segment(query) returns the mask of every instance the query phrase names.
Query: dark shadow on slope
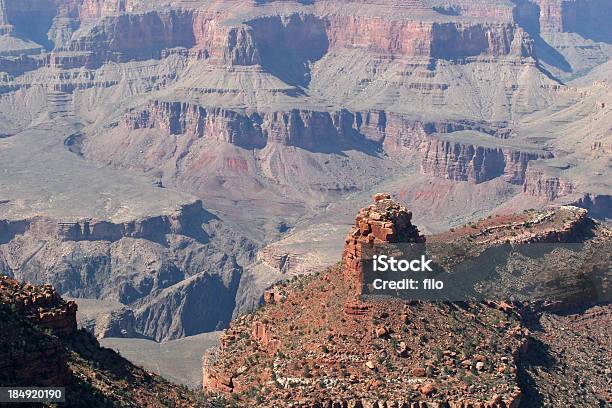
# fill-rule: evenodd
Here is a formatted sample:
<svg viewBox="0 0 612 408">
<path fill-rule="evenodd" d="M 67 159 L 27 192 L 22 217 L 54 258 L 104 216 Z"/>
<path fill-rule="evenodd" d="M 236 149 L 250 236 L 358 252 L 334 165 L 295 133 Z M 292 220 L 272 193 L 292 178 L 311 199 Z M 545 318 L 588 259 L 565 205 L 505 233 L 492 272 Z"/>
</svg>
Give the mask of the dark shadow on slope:
<svg viewBox="0 0 612 408">
<path fill-rule="evenodd" d="M 183 210 L 182 216 L 185 221 L 182 227 L 181 234 L 193 239 L 201 244 L 206 244 L 210 242 L 210 235 L 203 229 L 203 225 L 210 223 L 212 221 L 219 221 L 219 218 L 202 207 L 202 202 L 198 200 L 196 204 Z"/>
<path fill-rule="evenodd" d="M 612 44 L 612 23 L 612 1 L 608 0 L 591 0 L 588 2 L 568 2 L 564 3 L 563 22 L 565 31 L 575 33 L 586 39 L 602 43 Z"/>
<path fill-rule="evenodd" d="M 261 66 L 268 72 L 290 85 L 303 88 L 307 88 L 310 82 L 310 64 L 320 59 L 327 53 L 329 46 L 325 21 L 315 15 L 294 13 L 288 16 L 274 16 L 258 18 L 247 23 L 252 29 L 252 34 L 259 53 Z"/>
<path fill-rule="evenodd" d="M 53 0 L 36 0 L 35 7 L 25 7 L 20 5 L 21 1 L 13 1 L 4 6 L 8 22 L 14 26 L 17 36 L 33 41 L 42 46 L 48 51 L 54 49 L 54 44 L 48 37 L 48 33 L 53 23 L 53 19 L 58 15 L 58 9 Z"/>
<path fill-rule="evenodd" d="M 204 274 L 196 285 L 194 294 L 185 298 L 183 313 L 184 319 L 182 322 L 186 336 L 194 335 L 207 332 L 215 331 L 227 328 L 232 318 L 233 312 L 236 306 L 236 298 L 242 274 L 242 268 L 236 267 L 228 283 L 224 283 L 221 276 L 216 276 Z M 208 296 L 202 296 L 203 293 L 208 293 Z"/>
<path fill-rule="evenodd" d="M 255 0 L 255 4 L 258 5 L 264 5 L 273 3 L 278 0 Z M 297 3 L 304 5 L 313 5 L 315 4 L 315 0 L 296 0 Z"/>
<path fill-rule="evenodd" d="M 573 72 L 573 69 L 569 63 L 561 53 L 547 43 L 543 38 L 539 36 L 535 37 L 534 36 L 535 57 L 548 65 L 553 66 L 562 71 L 568 73 Z"/>
<path fill-rule="evenodd" d="M 307 88 L 311 80 L 309 64 L 307 61 L 303 61 L 299 58 L 284 51 L 270 47 L 262 47 L 260 50 L 262 68 L 267 72 L 280 79 L 284 82 L 290 85 L 302 88 Z M 302 96 L 306 94 L 304 90 L 300 89 L 295 96 Z"/>
<path fill-rule="evenodd" d="M 564 72 L 572 72 L 572 67 L 562 54 L 550 45 L 541 37 L 540 16 L 540 6 L 533 3 L 528 0 L 511 0 L 515 5 L 513 12 L 513 17 L 517 24 L 527 32 L 534 40 L 535 57 L 548 65 L 553 66 Z M 548 72 L 544 72 L 550 77 L 553 78 Z"/>
<path fill-rule="evenodd" d="M 382 143 L 369 139 L 360 130 L 361 120 L 360 113 L 354 113 L 344 109 L 335 112 L 317 111 L 303 111 L 293 108 L 290 112 L 279 112 L 280 117 L 274 119 L 282 123 L 283 130 L 277 140 L 263 131 L 261 139 L 272 143 L 276 142 L 315 153 L 334 154 L 345 157 L 347 151 L 357 151 L 373 157 L 380 157 L 382 153 Z M 249 147 L 243 143 L 236 144 L 244 149 Z"/>
<path fill-rule="evenodd" d="M 83 157 L 82 149 L 83 139 L 84 141 L 84 136 L 81 132 L 77 132 L 67 137 L 64 141 L 64 145 L 70 152 L 75 154 L 78 156 Z"/>
<path fill-rule="evenodd" d="M 581 198 L 573 203 L 571 204 L 589 211 L 589 216 L 601 220 L 612 220 L 612 195 L 608 195 L 604 194 L 591 196 L 590 194 L 586 194 Z"/>
<path fill-rule="evenodd" d="M 9 242 L 14 239 L 18 235 L 23 235 L 29 227 L 29 222 L 24 220 L 16 221 L 12 221 L 2 220 L 0 223 L 0 244 L 5 244 Z"/>
<path fill-rule="evenodd" d="M 450 6 L 446 7 L 440 6 L 435 6 L 434 5 L 433 10 L 440 14 L 448 16 L 459 16 L 460 14 L 460 10 L 455 6 Z"/>
<path fill-rule="evenodd" d="M 518 362 L 517 366 L 518 370 L 517 377 L 518 384 L 523 393 L 519 407 L 522 408 L 532 408 L 541 407 L 543 403 L 543 398 L 538 389 L 536 381 L 531 373 L 532 370 L 540 368 L 543 369 L 549 369 L 555 364 L 555 360 L 551 355 L 547 346 L 539 340 L 534 338 L 529 338 L 527 344 L 526 351 L 521 350 L 519 354 Z"/>
</svg>

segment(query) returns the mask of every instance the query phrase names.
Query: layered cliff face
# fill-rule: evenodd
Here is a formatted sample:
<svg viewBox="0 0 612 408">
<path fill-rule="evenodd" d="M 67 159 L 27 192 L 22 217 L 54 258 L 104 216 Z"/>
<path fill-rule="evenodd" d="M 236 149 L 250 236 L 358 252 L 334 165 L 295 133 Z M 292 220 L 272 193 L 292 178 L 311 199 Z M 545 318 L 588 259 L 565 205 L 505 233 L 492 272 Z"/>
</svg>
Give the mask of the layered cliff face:
<svg viewBox="0 0 612 408">
<path fill-rule="evenodd" d="M 536 21 L 542 32 L 573 32 L 601 41 L 609 37 L 610 33 L 597 28 L 585 33 L 582 27 L 601 25 L 611 10 L 604 0 L 576 1 L 541 1 L 539 5 L 520 1 L 514 8 L 500 4 L 490 7 L 460 1 L 429 5 L 417 2 L 402 5 L 393 17 L 387 16 L 389 4 L 383 3 L 384 16 L 378 16 L 370 4 L 366 4 L 361 13 L 347 13 L 355 6 L 319 2 L 312 8 L 297 11 L 290 9 L 277 17 L 258 12 L 262 4 L 249 4 L 242 19 L 233 19 L 231 8 L 223 5 L 204 6 L 199 4 L 170 12 L 159 7 L 142 5 L 128 0 L 50 0 L 43 2 L 20 2 L 19 6 L 9 0 L 5 0 L 4 31 L 11 33 L 16 26 L 19 31 L 28 33 L 28 38 L 49 51 L 55 48 L 49 59 L 52 67 L 97 66 L 105 62 L 159 57 L 161 50 L 184 47 L 198 58 L 213 57 L 217 60 L 238 65 L 261 65 L 280 75 L 287 75 L 299 83 L 306 84 L 308 79 L 294 69 L 304 70 L 304 64 L 320 59 L 327 51 L 342 48 L 358 48 L 385 55 L 454 59 L 478 56 L 534 56 L 533 41 L 524 31 L 532 31 L 532 23 L 523 28 L 515 23 Z M 125 35 L 131 33 L 148 42 L 138 47 L 126 40 Z M 35 29 L 25 21 L 33 15 L 41 22 Z M 104 47 L 92 47 L 92 43 L 106 44 Z M 283 54 L 285 61 L 279 64 L 278 58 Z"/>
<path fill-rule="evenodd" d="M 526 174 L 526 178 L 524 186 L 524 193 L 538 197 L 543 197 L 551 201 L 561 196 L 567 196 L 572 194 L 576 190 L 572 183 L 558 174 L 553 173 L 551 174 L 545 169 L 530 166 L 527 170 Z"/>
<path fill-rule="evenodd" d="M 160 101 L 153 101 L 142 107 L 132 109 L 125 113 L 112 129 L 86 139 L 82 151 L 86 157 L 124 167 L 135 167 L 148 171 L 163 169 L 169 183 L 199 180 L 198 184 L 210 179 L 212 171 L 230 170 L 241 178 L 256 178 L 262 172 L 270 177 L 277 178 L 273 152 L 296 148 L 292 151 L 308 160 L 318 154 L 354 150 L 362 153 L 357 157 L 348 157 L 349 163 L 356 166 L 382 152 L 401 166 L 420 160 L 422 174 L 458 181 L 481 183 L 499 178 L 512 184 L 523 185 L 529 162 L 553 157 L 552 153 L 537 149 L 534 145 L 515 143 L 512 139 L 512 130 L 503 125 L 490 126 L 474 121 L 442 121 L 427 122 L 408 118 L 404 115 L 383 111 L 353 112 L 345 109 L 333 112 L 300 110 L 282 111 L 250 111 L 204 107 L 196 104 Z M 309 181 L 285 172 L 278 181 L 289 188 L 308 186 Z M 308 162 L 294 162 L 296 173 L 310 171 Z M 361 182 L 358 174 L 348 175 L 348 186 Z M 225 152 L 225 143 L 243 150 Z M 245 151 L 251 150 L 260 160 L 253 161 Z M 125 147 L 121 150 L 113 148 L 119 143 Z M 218 156 L 227 156 L 222 162 Z"/>
<path fill-rule="evenodd" d="M 359 285 L 363 282 L 361 264 L 367 247 L 385 243 L 425 243 L 425 237 L 419 233 L 418 228 L 411 223 L 412 213 L 392 200 L 390 195 L 386 193 L 379 193 L 374 198 L 376 203 L 359 211 L 355 221 L 355 225 L 346 237 L 342 260 L 344 278 Z"/>
<path fill-rule="evenodd" d="M 552 157 L 551 153 L 522 151 L 517 148 L 491 147 L 481 146 L 449 140 L 430 139 L 422 161 L 422 169 L 425 174 L 431 174 L 438 177 L 443 177 L 458 181 L 470 181 L 476 183 L 480 183 L 497 177 L 501 177 L 511 183 L 522 185 L 525 181 L 525 177 L 529 161 Z"/>
<path fill-rule="evenodd" d="M 361 137 L 354 127 L 358 120 L 354 114 L 345 110 L 334 112 L 325 112 L 302 110 L 297 110 L 270 112 L 248 112 L 229 109 L 211 108 L 184 103 L 175 102 L 153 101 L 143 109 L 129 111 L 123 116 L 121 125 L 128 131 L 142 129 L 159 129 L 162 133 L 172 136 L 196 139 L 202 138 L 215 141 L 229 143 L 247 149 L 262 148 L 269 144 L 277 143 L 287 146 L 293 146 L 314 151 L 346 146 L 354 142 L 359 142 Z M 98 141 L 93 139 L 89 142 L 93 145 Z"/>
<path fill-rule="evenodd" d="M 524 35 L 521 30 L 510 24 L 494 24 L 433 23 L 418 21 L 391 21 L 387 19 L 358 16 L 334 16 L 330 21 L 328 32 L 330 48 L 342 47 L 351 48 L 355 47 L 360 48 L 365 46 L 369 51 L 394 56 L 416 56 L 449 59 L 477 56 L 499 56 L 513 54 L 517 56 L 529 56 L 531 51 L 529 41 Z"/>
<path fill-rule="evenodd" d="M 51 67 L 72 68 L 83 66 L 96 67 L 111 61 L 117 62 L 161 57 L 162 51 L 178 47 L 186 48 L 194 58 L 206 58 L 242 66 L 258 65 L 292 82 L 308 84 L 307 63 L 320 59 L 327 51 L 337 48 L 367 48 L 370 52 L 398 56 L 417 56 L 450 59 L 478 56 L 530 56 L 532 52 L 530 42 L 521 29 L 510 23 L 499 22 L 489 23 L 398 21 L 367 15 L 351 16 L 324 8 L 321 15 L 311 12 L 296 12 L 278 16 L 257 16 L 244 19 L 241 23 L 231 22 L 231 14 L 222 8 L 210 9 L 142 10 L 126 0 L 49 1 L 45 3 L 23 5 L 18 7 L 9 2 L 6 8 L 6 28 L 26 26 L 26 13 L 40 15 L 41 24 L 37 31 L 29 33 L 29 38 L 50 52 L 48 62 Z M 257 8 L 252 8 L 252 13 L 257 14 Z M 133 38 L 142 39 L 134 43 Z"/>
<path fill-rule="evenodd" d="M 190 48 L 195 45 L 195 39 L 190 28 L 192 24 L 192 14 L 188 12 L 179 10 L 151 12 L 140 14 L 124 14 L 103 19 L 98 23 L 87 29 L 62 47 L 51 52 L 49 59 L 50 66 L 59 68 L 96 67 L 106 62 L 115 62 L 159 58 L 163 49 L 179 47 Z"/>
<path fill-rule="evenodd" d="M 82 0 L 80 5 L 79 12 L 80 17 L 86 19 L 95 19 L 106 16 L 124 12 L 130 12 L 134 10 L 134 1 L 130 0 Z"/>
<path fill-rule="evenodd" d="M 201 200 L 186 205 L 176 212 L 169 214 L 159 215 L 131 221 L 119 222 L 86 219 L 70 221 L 61 221 L 39 217 L 31 219 L 15 221 L 4 220 L 0 222 L 0 242 L 6 243 L 17 235 L 29 232 L 39 238 L 55 238 L 65 241 L 117 241 L 123 238 L 134 238 L 155 241 L 167 234 L 189 235 L 197 233 L 197 226 L 189 225 L 190 222 L 207 219 L 210 215 L 203 212 Z"/>
</svg>

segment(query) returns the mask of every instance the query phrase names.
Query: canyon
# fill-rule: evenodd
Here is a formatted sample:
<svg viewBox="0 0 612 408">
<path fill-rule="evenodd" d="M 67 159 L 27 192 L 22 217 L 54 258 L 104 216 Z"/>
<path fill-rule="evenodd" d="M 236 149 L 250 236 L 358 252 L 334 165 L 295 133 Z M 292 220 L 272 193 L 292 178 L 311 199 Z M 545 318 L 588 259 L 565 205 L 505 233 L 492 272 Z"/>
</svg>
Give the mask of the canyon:
<svg viewBox="0 0 612 408">
<path fill-rule="evenodd" d="M 581 207 L 601 223 L 611 222 L 612 89 L 610 83 L 612 46 L 611 3 L 604 0 L 479 0 L 341 1 L 57 0 L 0 0 L 0 272 L 21 281 L 53 285 L 60 294 L 91 309 L 79 322 L 99 337 L 169 341 L 227 328 L 231 320 L 256 308 L 265 290 L 278 281 L 322 270 L 338 261 L 356 208 L 366 205 L 375 191 L 390 191 L 401 205 L 411 209 L 424 234 L 437 234 L 489 216 L 566 205 Z"/>
</svg>

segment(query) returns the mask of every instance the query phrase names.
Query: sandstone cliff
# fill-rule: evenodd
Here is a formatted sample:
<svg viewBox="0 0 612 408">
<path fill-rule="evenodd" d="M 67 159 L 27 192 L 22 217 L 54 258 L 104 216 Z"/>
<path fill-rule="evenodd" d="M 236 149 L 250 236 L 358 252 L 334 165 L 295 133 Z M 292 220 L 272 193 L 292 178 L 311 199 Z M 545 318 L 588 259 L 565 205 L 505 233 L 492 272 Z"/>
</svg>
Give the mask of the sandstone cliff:
<svg viewBox="0 0 612 408">
<path fill-rule="evenodd" d="M 524 190 L 527 194 L 539 197 L 544 197 L 551 201 L 561 196 L 571 195 L 575 190 L 573 184 L 568 180 L 563 178 L 556 169 L 548 169 L 535 166 L 529 166 L 526 171 Z"/>
<path fill-rule="evenodd" d="M 361 266 L 365 252 L 365 247 L 383 243 L 425 243 L 425 237 L 419 234 L 418 228 L 411 224 L 412 213 L 405 208 L 392 201 L 390 195 L 383 193 L 375 196 L 375 204 L 361 210 L 356 217 L 355 225 L 347 236 L 342 259 L 344 278 L 359 285 L 363 282 Z"/>
<path fill-rule="evenodd" d="M 609 3 L 602 0 L 539 0 L 540 16 L 540 24 L 542 31 L 549 32 L 581 32 L 593 30 L 593 24 L 605 24 L 604 21 L 609 15 Z M 609 28 L 607 28 L 605 34 L 610 34 Z"/>
<path fill-rule="evenodd" d="M 299 66 L 320 59 L 327 51 L 339 48 L 360 48 L 365 46 L 369 51 L 394 56 L 417 56 L 452 59 L 474 56 L 530 56 L 533 52 L 530 40 L 519 27 L 502 19 L 490 23 L 457 21 L 436 21 L 434 12 L 422 6 L 412 5 L 407 10 L 419 10 L 427 16 L 426 21 L 407 21 L 391 22 L 387 19 L 367 14 L 351 16 L 341 12 L 341 7 L 335 6 L 312 10 L 289 13 L 281 16 L 258 15 L 257 8 L 249 7 L 252 15 L 239 21 L 232 20 L 230 12 L 222 7 L 164 10 L 152 7 L 150 11 L 127 0 L 49 1 L 43 3 L 27 2 L 16 8 L 10 1 L 5 10 L 5 31 L 10 32 L 15 25 L 20 27 L 25 24 L 25 12 L 34 13 L 44 26 L 51 26 L 48 39 L 45 32 L 31 32 L 32 39 L 40 42 L 50 53 L 47 60 L 50 66 L 59 68 L 96 67 L 106 62 L 118 62 L 160 57 L 164 51 L 179 47 L 189 50 L 188 54 L 196 58 L 207 58 L 224 63 L 239 65 L 260 65 L 276 73 L 294 75 L 277 61 L 281 55 L 286 59 L 283 63 L 304 70 Z M 308 83 L 297 77 L 298 83 Z"/>
<path fill-rule="evenodd" d="M 529 161 L 551 157 L 551 153 L 541 152 L 520 151 L 520 148 L 504 147 L 493 147 L 474 145 L 464 142 L 431 138 L 428 143 L 422 162 L 422 169 L 424 173 L 459 181 L 471 181 L 477 183 L 483 182 L 500 176 L 511 183 L 522 185 L 525 181 L 525 177 Z"/>
</svg>

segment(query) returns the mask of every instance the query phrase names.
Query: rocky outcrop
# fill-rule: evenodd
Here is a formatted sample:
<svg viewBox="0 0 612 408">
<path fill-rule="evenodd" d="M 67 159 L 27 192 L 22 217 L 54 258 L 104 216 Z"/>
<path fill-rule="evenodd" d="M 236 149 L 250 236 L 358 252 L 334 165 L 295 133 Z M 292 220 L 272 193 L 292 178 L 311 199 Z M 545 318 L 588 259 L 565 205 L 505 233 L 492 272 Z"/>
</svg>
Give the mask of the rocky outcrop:
<svg viewBox="0 0 612 408">
<path fill-rule="evenodd" d="M 4 386 L 22 386 L 27 383 L 31 386 L 52 387 L 67 386 L 73 377 L 68 365 L 68 354 L 57 337 L 53 338 L 39 328 L 35 327 L 19 313 L 12 309 L 9 304 L 4 303 L 5 299 L 0 294 L 0 328 L 2 332 L 0 339 L 0 380 Z M 3 285 L 8 282 L 1 277 Z"/>
<path fill-rule="evenodd" d="M 498 177 L 502 177 L 509 182 L 515 184 L 524 184 L 529 161 L 551 157 L 551 153 L 541 152 L 523 151 L 517 148 L 503 147 L 489 147 L 474 145 L 466 142 L 429 138 L 422 162 L 422 169 L 423 173 L 458 181 L 468 181 L 479 183 Z"/>
<path fill-rule="evenodd" d="M 368 14 L 356 15 L 330 12 L 324 8 L 320 10 L 301 10 L 280 15 L 256 15 L 237 19 L 227 10 L 212 8 L 147 9 L 130 0 L 93 0 L 60 2 L 56 0 L 45 0 L 44 5 L 28 5 L 8 8 L 3 31 L 11 32 L 14 24 L 23 29 L 26 12 L 32 10 L 39 14 L 41 28 L 51 27 L 49 32 L 32 33 L 36 39 L 47 42 L 48 64 L 55 68 L 97 67 L 107 62 L 121 62 L 163 57 L 169 50 L 179 47 L 185 49 L 185 54 L 196 59 L 206 59 L 223 64 L 242 66 L 261 66 L 291 83 L 305 85 L 309 82 L 307 64 L 319 60 L 330 50 L 341 48 L 366 48 L 371 52 L 400 57 L 414 56 L 453 59 L 477 56 L 529 56 L 533 55 L 531 41 L 527 35 L 507 18 L 488 23 L 438 20 L 433 12 L 417 4 L 407 8 L 415 12 L 424 10 L 431 15 L 423 21 L 409 19 L 394 21 Z M 75 32 L 80 25 L 84 27 L 81 31 Z M 50 44 L 47 36 L 54 39 Z"/>
<path fill-rule="evenodd" d="M 158 341 L 164 341 L 218 330 L 230 323 L 236 304 L 236 296 L 241 276 L 241 269 L 236 268 L 232 271 L 226 271 L 215 274 L 209 273 L 201 273 L 191 277 L 142 300 L 135 312 L 135 325 L 139 333 L 143 334 Z"/>
<path fill-rule="evenodd" d="M 203 138 L 229 143 L 246 148 L 262 148 L 269 144 L 279 143 L 283 145 L 299 147 L 313 151 L 338 148 L 359 142 L 363 138 L 353 126 L 357 123 L 356 115 L 346 110 L 330 112 L 299 110 L 268 112 L 248 112 L 219 108 L 208 108 L 201 106 L 176 102 L 153 101 L 145 107 L 127 112 L 122 119 L 121 125 L 128 130 L 147 129 L 156 128 L 169 135 Z"/>
<path fill-rule="evenodd" d="M 530 340 L 531 332 L 522 324 L 528 309 L 504 301 L 430 302 L 406 301 L 392 296 L 376 299 L 356 297 L 355 286 L 359 286 L 359 248 L 373 243 L 424 242 L 424 238 L 411 223 L 411 214 L 383 193 L 374 196 L 375 204 L 361 210 L 347 238 L 342 264 L 320 273 L 278 284 L 264 294 L 264 303 L 259 311 L 237 318 L 222 336 L 220 349 L 207 351 L 203 359 L 203 388 L 213 395 L 232 395 L 245 406 L 257 401 L 257 406 L 268 407 L 278 406 L 280 402 L 292 407 L 396 407 L 413 408 L 442 406 L 446 407 L 517 408 L 526 395 L 518 369 L 528 352 L 541 353 Z M 596 245 L 611 236 L 607 228 L 594 228 L 585 210 L 574 207 L 561 207 L 543 211 L 532 210 L 510 215 L 497 215 L 446 233 L 427 237 L 427 246 L 433 259 L 453 259 L 501 245 L 537 242 L 582 242 Z M 605 392 L 603 377 L 596 374 L 599 393 Z M 531 267 L 535 275 L 542 275 L 542 267 Z M 255 393 L 265 384 L 270 384 L 265 393 Z M 531 264 L 536 258 L 529 257 L 527 263 Z"/>
<path fill-rule="evenodd" d="M 409 408 L 430 406 L 518 407 L 525 394 L 516 382 L 518 361 L 527 352 L 529 331 L 517 323 L 518 315 L 515 307 L 506 302 L 467 302 L 442 306 L 427 302 L 406 302 L 390 297 L 377 300 L 355 298 L 355 286 L 359 284 L 359 246 L 372 243 L 421 242 L 426 240 L 411 223 L 411 214 L 384 194 L 376 194 L 374 204 L 360 211 L 346 241 L 342 265 L 324 272 L 278 285 L 264 294 L 264 306 L 256 313 L 239 317 L 223 335 L 220 349 L 207 352 L 203 359 L 203 388 L 213 394 L 234 395 L 246 405 L 257 399 L 259 406 L 275 406 L 280 401 L 294 401 L 293 407 L 313 407 L 327 406 L 366 407 L 390 406 Z M 454 245 L 483 248 L 510 242 L 560 242 L 579 235 L 586 222 L 586 211 L 572 207 L 563 207 L 547 212 L 532 211 L 510 216 L 502 215 L 484 220 L 473 226 L 430 238 L 427 245 L 435 251 Z M 276 384 L 264 394 L 247 392 L 261 384 Z M 464 384 L 463 370 L 481 386 L 477 389 Z M 436 354 L 421 354 L 424 349 Z M 376 380 L 381 377 L 387 380 L 383 383 Z"/>
<path fill-rule="evenodd" d="M 438 141 L 429 137 L 434 134 L 447 134 L 458 131 L 469 130 L 478 131 L 499 139 L 506 139 L 510 130 L 503 124 L 492 126 L 472 121 L 424 121 L 406 117 L 401 114 L 383 111 L 350 111 L 345 109 L 334 111 L 293 110 L 285 111 L 245 111 L 233 109 L 213 108 L 190 103 L 154 100 L 142 107 L 130 109 L 122 117 L 117 126 L 124 130 L 157 129 L 166 135 L 193 138 L 201 138 L 229 143 L 246 148 L 262 148 L 269 144 L 279 144 L 298 147 L 314 151 L 352 147 L 367 148 L 368 143 L 381 146 L 389 154 L 400 161 L 408 154 L 418 152 L 426 147 L 436 149 Z M 515 149 L 506 149 L 502 154 L 508 162 L 504 172 L 511 179 L 522 179 L 526 162 L 535 158 L 550 156 L 544 153 L 532 154 Z M 96 145 L 96 139 L 92 138 L 89 142 Z"/>
<path fill-rule="evenodd" d="M 77 330 L 76 315 L 77 306 L 75 302 L 71 301 L 67 302 L 62 299 L 52 286 L 46 285 L 39 287 L 28 284 L 23 284 L 13 279 L 0 275 L 0 302 L 10 307 L 14 307 L 17 312 L 33 323 L 42 328 L 51 330 L 58 335 L 67 336 L 74 334 Z"/>
<path fill-rule="evenodd" d="M 180 10 L 153 11 L 140 14 L 122 14 L 100 20 L 77 38 L 50 53 L 49 62 L 50 67 L 69 69 L 83 66 L 91 68 L 99 66 L 106 62 L 121 62 L 154 58 L 159 59 L 163 50 L 178 47 L 192 48 L 196 43 L 192 29 L 192 13 Z"/>
<path fill-rule="evenodd" d="M 0 223 L 0 271 L 16 278 L 39 283 L 51 282 L 60 292 L 72 297 L 117 301 L 130 310 L 116 315 L 110 314 L 107 322 L 98 321 L 99 326 L 98 334 L 122 332 L 147 336 L 162 340 L 216 330 L 229 322 L 236 307 L 236 300 L 243 267 L 252 262 L 255 250 L 253 243 L 236 234 L 203 209 L 199 201 L 195 206 L 190 205 L 175 213 L 134 222 L 89 221 L 84 220 L 68 223 L 46 218 Z"/>
<path fill-rule="evenodd" d="M 39 286 L 25 284 L 0 276 L 0 372 L 0 382 L 6 387 L 66 387 L 65 399 L 68 406 L 79 406 L 88 401 L 95 406 L 159 406 L 162 399 L 167 404 L 178 406 L 196 406 L 196 395 L 134 365 L 112 350 L 102 347 L 92 335 L 83 330 L 76 330 L 74 302 L 65 302 L 49 285 Z M 60 327 L 58 318 L 52 321 L 44 318 L 44 313 L 59 313 L 66 310 L 63 319 L 70 320 L 70 325 Z M 26 306 L 27 301 L 33 304 Z"/>
<path fill-rule="evenodd" d="M 360 210 L 355 221 L 355 225 L 351 230 L 345 241 L 345 246 L 342 259 L 344 279 L 355 282 L 359 293 L 363 279 L 361 265 L 365 251 L 364 246 L 371 246 L 375 244 L 392 243 L 425 243 L 425 237 L 420 234 L 417 227 L 411 224 L 412 213 L 392 200 L 389 194 L 381 193 L 374 197 L 376 203 Z"/>
<path fill-rule="evenodd" d="M 101 307 L 102 310 L 98 310 L 96 306 L 92 307 L 90 311 L 83 312 L 83 300 L 76 300 L 81 303 L 77 317 L 77 323 L 79 327 L 83 328 L 94 335 L 97 339 L 101 339 L 109 337 L 118 338 L 130 338 L 139 337 L 139 334 L 135 331 L 136 325 L 133 310 L 125 306 L 120 306 L 111 310 Z"/>
</svg>

